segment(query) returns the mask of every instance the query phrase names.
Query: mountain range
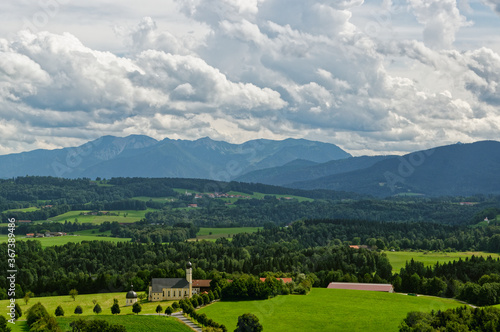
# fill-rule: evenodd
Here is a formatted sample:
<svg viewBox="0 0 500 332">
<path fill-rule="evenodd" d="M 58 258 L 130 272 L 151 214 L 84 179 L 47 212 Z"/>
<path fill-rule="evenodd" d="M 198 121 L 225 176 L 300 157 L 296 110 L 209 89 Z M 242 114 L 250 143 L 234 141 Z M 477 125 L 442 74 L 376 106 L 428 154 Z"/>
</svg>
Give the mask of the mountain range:
<svg viewBox="0 0 500 332">
<path fill-rule="evenodd" d="M 40 150 L 0 156 L 0 178 L 7 178 L 29 175 L 40 175 L 73 178 L 85 177 L 89 178 L 134 177 L 168 177 L 199 178 L 221 180 L 229 180 L 250 171 L 280 166 L 297 159 L 305 159 L 315 163 L 322 163 L 332 160 L 348 158 L 352 156 L 333 144 L 310 141 L 303 139 L 289 139 L 278 141 L 262 139 L 249 141 L 241 144 L 233 144 L 208 138 L 202 138 L 195 141 L 166 139 L 159 141 L 147 136 L 133 135 L 126 137 L 105 136 L 77 147 L 52 150 Z"/>
<path fill-rule="evenodd" d="M 132 135 L 127 137 L 105 136 L 77 147 L 52 150 L 40 150 L 0 156 L 0 179 L 28 175 L 53 176 L 70 178 L 153 177 L 196 178 L 269 184 L 300 189 L 323 189 L 353 192 L 381 197 L 397 195 L 456 196 L 466 196 L 478 194 L 500 194 L 500 141 L 484 141 L 467 144 L 459 143 L 411 153 L 403 156 L 386 155 L 354 157 L 334 144 L 298 139 L 287 139 L 280 141 L 261 139 L 235 144 L 203 138 L 194 141 L 166 139 L 159 141 L 147 136 Z"/>
</svg>

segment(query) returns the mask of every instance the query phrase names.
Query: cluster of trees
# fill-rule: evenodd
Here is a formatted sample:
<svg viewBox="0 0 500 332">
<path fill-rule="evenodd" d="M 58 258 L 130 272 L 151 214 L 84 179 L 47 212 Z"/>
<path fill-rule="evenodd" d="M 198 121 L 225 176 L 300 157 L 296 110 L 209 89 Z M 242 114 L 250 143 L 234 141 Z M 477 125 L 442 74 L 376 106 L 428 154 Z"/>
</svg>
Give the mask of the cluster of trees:
<svg viewBox="0 0 500 332">
<path fill-rule="evenodd" d="M 141 222 L 135 223 L 124 226 L 119 225 L 117 222 L 109 223 L 102 226 L 100 230 L 104 231 L 110 229 L 113 236 L 123 238 L 131 238 L 133 242 L 147 243 L 180 242 L 196 237 L 196 233 L 199 231 L 199 227 L 197 227 L 191 223 L 180 222 L 171 226 L 163 225 L 152 225 L 143 221 Z"/>
<path fill-rule="evenodd" d="M 269 196 L 264 199 L 241 199 L 235 202 L 233 207 L 227 207 L 222 200 L 206 199 L 199 199 L 194 202 L 198 204 L 198 209 L 180 210 L 174 208 L 186 206 L 194 201 L 183 202 L 182 200 L 167 204 L 161 211 L 156 211 L 146 214 L 146 220 L 151 223 L 159 223 L 173 224 L 180 221 L 189 221 L 199 226 L 206 227 L 260 226 L 266 223 L 270 223 L 281 226 L 286 225 L 294 221 L 302 219 L 351 219 L 390 222 L 419 222 L 462 225 L 467 224 L 490 203 L 478 204 L 471 206 L 465 206 L 443 199 L 419 199 L 412 201 L 401 199 L 379 200 L 347 200 L 342 202 L 329 200 L 301 201 L 295 200 L 279 200 L 273 196 Z M 185 200 L 191 199 L 184 196 Z"/>
<path fill-rule="evenodd" d="M 472 308 L 465 306 L 443 311 L 432 311 L 431 313 L 419 312 L 410 312 L 400 325 L 399 332 L 428 331 L 498 331 L 500 328 L 500 310 L 492 307 L 480 308 Z"/>
<path fill-rule="evenodd" d="M 37 296 L 44 295 L 67 295 L 71 289 L 76 289 L 80 293 L 114 292 L 126 289 L 132 282 L 136 290 L 145 290 L 152 278 L 185 277 L 185 265 L 189 256 L 194 266 L 193 279 L 212 279 L 222 272 L 224 278 L 229 279 L 243 273 L 258 275 L 266 271 L 275 272 L 277 277 L 296 277 L 302 273 L 312 276 L 314 286 L 325 286 L 334 278 L 362 279 L 366 274 L 382 279 L 389 280 L 392 268 L 386 257 L 374 251 L 352 249 L 344 245 L 334 245 L 322 247 L 303 247 L 297 240 L 275 243 L 263 241 L 250 245 L 241 246 L 239 241 L 231 242 L 224 239 L 215 243 L 206 241 L 162 244 L 148 243 L 114 243 L 99 241 L 82 242 L 78 244 L 70 243 L 60 246 L 42 248 L 40 242 L 35 240 L 16 242 L 18 276 L 17 281 L 16 297 L 23 298 L 25 290 L 35 292 Z M 6 298 L 7 282 L 6 278 L 0 278 L 0 298 Z M 7 254 L 7 244 L 0 244 L 0 253 Z M 0 268 L 7 270 L 6 261 L 0 262 Z"/>
<path fill-rule="evenodd" d="M 464 301 L 478 305 L 491 305 L 500 303 L 500 259 L 478 257 L 474 257 L 443 264 L 437 264 L 431 267 L 424 267 L 423 263 L 412 260 L 406 263 L 405 267 L 401 269 L 400 273 L 394 276 L 393 281 L 396 291 L 450 297 L 455 297 Z"/>
<path fill-rule="evenodd" d="M 477 250 L 495 252 L 500 252 L 500 227 L 494 225 L 483 227 L 458 226 L 421 222 L 406 223 L 392 222 L 382 222 L 341 219 L 315 219 L 295 222 L 284 228 L 273 227 L 255 234 L 239 234 L 235 235 L 232 242 L 241 246 L 253 244 L 259 244 L 265 241 L 281 242 L 280 241 L 290 242 L 297 240 L 302 247 L 324 246 L 334 244 L 346 243 L 356 245 L 362 244 L 367 245 L 374 249 L 391 250 L 389 249 L 402 250 L 414 249 L 419 250 L 443 250 L 460 251 Z"/>
<path fill-rule="evenodd" d="M 110 324 L 104 320 L 94 319 L 90 320 L 78 319 L 70 323 L 70 327 L 72 327 L 72 331 L 77 332 L 93 332 L 97 331 L 108 332 L 126 332 L 125 326 L 118 324 Z"/>
<path fill-rule="evenodd" d="M 26 316 L 26 320 L 30 331 L 45 331 L 62 332 L 55 318 L 49 314 L 43 305 L 39 301 L 28 310 Z"/>
<path fill-rule="evenodd" d="M 46 231 L 55 232 L 64 232 L 69 233 L 82 230 L 91 229 L 95 228 L 96 226 L 89 223 L 70 222 L 66 221 L 63 223 L 50 222 L 36 223 L 16 223 L 16 234 L 39 233 L 45 233 Z M 8 234 L 8 227 L 0 227 L 0 232 L 3 234 Z M 115 226 L 120 226 L 117 222 Z"/>
<path fill-rule="evenodd" d="M 228 283 L 226 279 L 220 279 L 216 281 L 216 287 L 220 287 L 222 291 L 222 298 L 233 300 L 266 299 L 279 295 L 287 295 L 295 290 L 294 283 L 286 284 L 282 281 L 273 277 L 267 277 L 263 283 L 259 278 L 250 275 L 244 274 L 233 280 L 232 282 Z"/>
</svg>

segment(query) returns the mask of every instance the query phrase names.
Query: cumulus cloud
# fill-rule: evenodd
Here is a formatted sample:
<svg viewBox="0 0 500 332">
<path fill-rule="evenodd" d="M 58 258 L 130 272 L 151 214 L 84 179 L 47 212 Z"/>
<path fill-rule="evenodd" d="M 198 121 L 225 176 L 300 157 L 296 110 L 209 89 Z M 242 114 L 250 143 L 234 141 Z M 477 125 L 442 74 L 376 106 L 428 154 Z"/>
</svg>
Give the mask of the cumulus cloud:
<svg viewBox="0 0 500 332">
<path fill-rule="evenodd" d="M 460 28 L 472 24 L 467 21 L 465 16 L 461 15 L 457 6 L 457 0 L 409 0 L 409 3 L 417 20 L 424 25 L 423 38 L 426 45 L 432 48 L 441 49 L 450 49 L 455 40 L 455 36 Z"/>
<path fill-rule="evenodd" d="M 0 39 L 0 127 L 7 133 L 20 126 L 26 128 L 24 136 L 15 141 L 0 141 L 0 153 L 39 147 L 55 147 L 78 143 L 104 135 L 146 134 L 158 139 L 166 137 L 192 139 L 206 136 L 236 142 L 262 137 L 269 138 L 303 137 L 336 143 L 353 154 L 402 153 L 436 145 L 494 137 L 500 126 L 499 104 L 500 58 L 495 48 L 453 49 L 460 31 L 471 24 L 460 11 L 455 0 L 409 0 L 404 9 L 395 14 L 393 1 L 385 1 L 375 13 L 373 3 L 365 4 L 363 0 L 221 0 L 197 0 L 177 1 L 168 15 L 149 0 L 147 8 L 158 8 L 157 17 L 137 17 L 134 24 L 112 23 L 118 39 L 124 42 L 123 52 L 113 52 L 88 45 L 72 33 L 22 32 L 11 38 Z M 401 34 L 396 39 L 382 41 L 365 27 L 378 25 Z M 177 16 L 183 27 L 189 22 L 196 26 L 197 31 L 173 29 L 165 17 Z M 131 10 L 116 2 L 112 7 L 131 16 Z M 423 29 L 421 40 L 405 37 Z M 407 26 L 416 18 L 419 25 Z"/>
</svg>

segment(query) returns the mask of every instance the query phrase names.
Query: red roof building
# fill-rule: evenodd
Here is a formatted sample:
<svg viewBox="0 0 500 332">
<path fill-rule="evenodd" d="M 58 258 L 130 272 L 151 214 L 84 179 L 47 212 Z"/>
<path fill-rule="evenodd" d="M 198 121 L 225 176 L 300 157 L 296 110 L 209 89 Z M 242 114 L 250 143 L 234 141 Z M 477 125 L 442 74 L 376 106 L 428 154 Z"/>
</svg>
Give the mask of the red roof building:
<svg viewBox="0 0 500 332">
<path fill-rule="evenodd" d="M 211 280 L 204 280 L 200 279 L 202 280 L 192 280 L 192 286 L 193 294 L 202 294 L 202 293 L 210 291 L 210 284 Z"/>
<path fill-rule="evenodd" d="M 390 284 L 384 284 L 362 283 L 352 283 L 336 282 L 332 282 L 328 285 L 327 289 L 341 289 L 358 290 L 373 291 L 377 291 L 393 293 L 394 289 L 392 285 Z"/>
</svg>

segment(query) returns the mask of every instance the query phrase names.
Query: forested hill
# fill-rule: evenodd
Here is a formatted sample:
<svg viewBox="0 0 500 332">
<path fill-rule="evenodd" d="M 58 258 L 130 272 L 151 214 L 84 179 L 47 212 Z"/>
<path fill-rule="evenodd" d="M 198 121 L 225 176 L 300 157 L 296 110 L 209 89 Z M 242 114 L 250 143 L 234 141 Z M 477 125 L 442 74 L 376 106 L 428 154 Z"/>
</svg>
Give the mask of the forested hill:
<svg viewBox="0 0 500 332">
<path fill-rule="evenodd" d="M 292 183 L 290 187 L 305 189 L 325 189 L 350 191 L 382 197 L 392 196 L 401 193 L 421 194 L 431 196 L 463 196 L 479 194 L 500 194 L 500 142 L 494 141 L 484 141 L 468 144 L 456 144 L 423 151 L 416 152 L 400 157 L 394 157 L 380 161 L 369 167 L 350 172 L 326 176 L 314 180 Z"/>
<path fill-rule="evenodd" d="M 382 200 L 351 193 L 322 190 L 309 191 L 257 184 L 252 184 L 194 179 L 163 178 L 159 179 L 143 178 L 114 178 L 107 180 L 93 181 L 89 179 L 66 179 L 50 177 L 20 177 L 14 179 L 0 180 L 0 208 L 2 220 L 6 222 L 7 218 L 14 217 L 19 220 L 43 221 L 70 211 L 79 211 L 142 210 L 147 223 L 170 225 L 187 222 L 199 227 L 261 226 L 268 224 L 283 226 L 300 219 L 313 218 L 334 218 L 400 222 L 420 221 L 447 224 L 476 224 L 486 217 L 493 219 L 499 214 L 492 210 L 490 214 L 483 214 L 490 208 L 500 208 L 500 196 L 484 196 L 428 199 L 416 197 L 400 197 Z M 459 204 L 467 200 L 470 204 Z M 217 198 L 215 193 L 222 194 Z"/>
<path fill-rule="evenodd" d="M 90 178 L 103 177 L 165 177 L 196 178 L 230 180 L 246 172 L 259 169 L 280 166 L 296 159 L 302 159 L 318 163 L 351 157 L 348 153 L 333 144 L 319 142 L 302 139 L 289 139 L 278 141 L 261 139 L 249 141 L 241 144 L 235 144 L 204 138 L 193 141 L 165 139 L 161 141 L 145 136 L 134 135 L 126 137 L 105 136 L 77 147 L 54 150 L 41 150 L 0 156 L 0 178 L 6 178 L 29 175 L 39 175 L 72 178 L 86 177 Z"/>
</svg>

